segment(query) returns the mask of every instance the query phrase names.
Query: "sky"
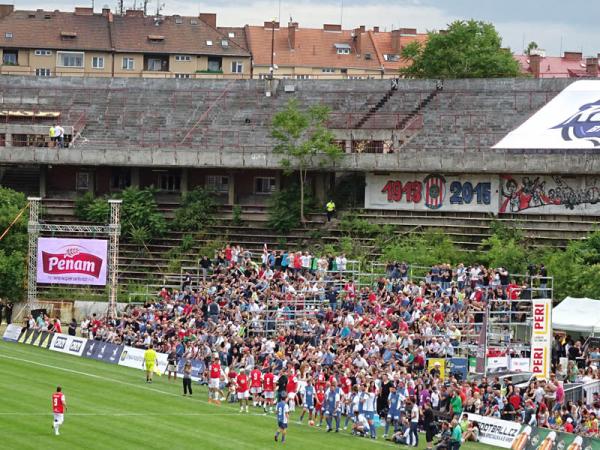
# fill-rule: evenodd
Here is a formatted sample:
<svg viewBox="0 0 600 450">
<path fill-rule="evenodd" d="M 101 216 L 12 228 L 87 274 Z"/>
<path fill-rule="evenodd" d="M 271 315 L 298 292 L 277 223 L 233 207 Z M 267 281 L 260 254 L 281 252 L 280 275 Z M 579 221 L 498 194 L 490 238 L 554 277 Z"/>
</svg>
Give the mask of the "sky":
<svg viewBox="0 0 600 450">
<path fill-rule="evenodd" d="M 163 5 L 162 14 L 196 15 L 200 12 L 215 12 L 219 26 L 237 26 L 259 24 L 279 17 L 284 24 L 291 17 L 303 27 L 320 27 L 325 23 L 342 23 L 344 27 L 350 29 L 364 24 L 369 28 L 379 26 L 383 31 L 401 27 L 416 28 L 420 32 L 443 29 L 453 20 L 473 18 L 493 22 L 503 38 L 503 45 L 512 49 L 516 53 L 521 53 L 528 42 L 534 41 L 550 55 L 558 55 L 563 51 L 582 51 L 586 57 L 600 53 L 600 34 L 597 30 L 597 21 L 600 16 L 600 1 L 596 0 L 368 0 L 267 0 L 250 1 L 220 0 L 205 1 L 185 0 L 158 0 Z M 74 6 L 91 6 L 93 1 L 98 12 L 105 5 L 114 9 L 118 0 L 15 0 L 16 9 L 38 9 L 72 11 Z M 133 7 L 135 1 L 140 5 L 141 0 L 124 0 L 125 7 Z M 149 11 L 156 11 L 158 1 L 149 0 Z"/>
</svg>

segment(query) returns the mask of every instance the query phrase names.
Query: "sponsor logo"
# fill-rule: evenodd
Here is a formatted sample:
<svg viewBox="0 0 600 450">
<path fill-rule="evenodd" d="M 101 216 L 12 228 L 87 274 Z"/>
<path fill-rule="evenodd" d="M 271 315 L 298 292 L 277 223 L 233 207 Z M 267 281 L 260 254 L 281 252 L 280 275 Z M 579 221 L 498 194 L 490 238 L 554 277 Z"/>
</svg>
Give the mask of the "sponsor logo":
<svg viewBox="0 0 600 450">
<path fill-rule="evenodd" d="M 77 353 L 80 351 L 83 344 L 83 341 L 79 340 L 73 340 L 69 348 L 69 351 L 72 352 Z"/>
<path fill-rule="evenodd" d="M 70 246 L 65 249 L 63 253 L 49 253 L 42 250 L 42 260 L 43 272 L 47 274 L 54 275 L 80 274 L 92 276 L 98 279 L 102 266 L 102 259 L 95 255 L 89 253 L 83 252 L 81 247 L 77 246 Z"/>
<path fill-rule="evenodd" d="M 128 351 L 126 350 L 124 350 L 121 355 L 120 359 L 121 361 L 125 361 L 127 357 L 128 353 Z"/>
<path fill-rule="evenodd" d="M 600 146 L 600 99 L 598 101 L 581 106 L 577 112 L 561 123 L 550 129 L 560 129 L 563 140 L 568 141 L 583 140 L 591 142 L 595 146 Z"/>
<path fill-rule="evenodd" d="M 55 341 L 52 347 L 59 349 L 64 349 L 66 345 L 67 341 L 67 338 L 59 336 L 55 339 Z"/>
</svg>

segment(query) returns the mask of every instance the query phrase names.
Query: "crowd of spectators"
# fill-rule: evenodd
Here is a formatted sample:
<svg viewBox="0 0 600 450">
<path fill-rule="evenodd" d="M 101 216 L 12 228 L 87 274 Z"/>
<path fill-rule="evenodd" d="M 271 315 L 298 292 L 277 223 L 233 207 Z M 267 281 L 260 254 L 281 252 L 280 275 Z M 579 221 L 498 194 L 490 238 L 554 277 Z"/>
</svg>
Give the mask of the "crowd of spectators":
<svg viewBox="0 0 600 450">
<path fill-rule="evenodd" d="M 180 289 L 163 289 L 145 304 L 132 307 L 118 319 L 112 320 L 93 316 L 80 323 L 80 333 L 88 338 L 143 348 L 152 345 L 157 351 L 173 355 L 179 360 L 198 360 L 207 370 L 200 376 L 207 382 L 209 366 L 216 361 L 224 368 L 223 387 L 235 392 L 235 374 L 259 370 L 294 382 L 293 408 L 304 403 L 306 385 L 321 386 L 326 393 L 340 385 L 339 412 L 347 415 L 336 424 L 336 431 L 351 424 L 352 432 L 376 437 L 373 424 L 377 415 L 385 429 L 386 437 L 409 444 L 416 444 L 416 421 L 427 433 L 431 416 L 449 423 L 435 430 L 456 447 L 459 430 L 460 440 L 478 440 L 479 426 L 462 414 L 466 412 L 597 436 L 600 400 L 596 394 L 585 401 L 572 402 L 565 399 L 565 383 L 599 381 L 597 347 L 584 355 L 581 341 L 575 341 L 568 336 L 558 336 L 553 353 L 553 372 L 551 378 L 517 386 L 507 377 L 492 376 L 463 379 L 459 374 L 450 372 L 442 379 L 439 366 L 427 364 L 430 359 L 467 355 L 469 345 L 477 342 L 485 309 L 490 303 L 514 312 L 513 304 L 522 298 L 527 286 L 514 281 L 505 269 L 441 265 L 433 266 L 422 279 L 412 279 L 407 263 L 389 263 L 385 275 L 365 285 L 356 282 L 345 255 L 314 256 L 308 252 L 264 251 L 259 260 L 237 246 L 227 246 L 212 259 L 202 258 L 200 276 L 185 275 Z M 56 327 L 56 322 L 30 319 L 28 327 Z M 547 289 L 543 275 L 537 285 Z M 261 405 L 263 401 L 255 397 L 254 404 Z M 568 367 L 560 366 L 565 359 Z"/>
</svg>

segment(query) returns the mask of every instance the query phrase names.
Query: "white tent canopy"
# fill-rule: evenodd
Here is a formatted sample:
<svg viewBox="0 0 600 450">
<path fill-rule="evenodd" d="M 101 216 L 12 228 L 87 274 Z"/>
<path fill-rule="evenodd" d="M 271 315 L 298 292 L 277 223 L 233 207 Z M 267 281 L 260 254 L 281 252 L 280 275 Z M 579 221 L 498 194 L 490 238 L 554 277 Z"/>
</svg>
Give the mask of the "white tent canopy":
<svg viewBox="0 0 600 450">
<path fill-rule="evenodd" d="M 600 301 L 587 298 L 577 298 L 567 297 L 559 304 L 553 308 L 552 317 L 552 321 L 553 329 L 573 332 L 588 333 L 600 333 Z"/>
</svg>

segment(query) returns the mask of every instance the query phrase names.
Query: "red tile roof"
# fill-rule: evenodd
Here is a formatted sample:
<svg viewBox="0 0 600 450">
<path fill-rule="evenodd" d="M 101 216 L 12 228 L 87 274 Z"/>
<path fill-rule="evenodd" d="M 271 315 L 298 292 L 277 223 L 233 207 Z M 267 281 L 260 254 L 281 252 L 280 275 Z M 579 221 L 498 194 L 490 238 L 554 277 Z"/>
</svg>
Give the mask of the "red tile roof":
<svg viewBox="0 0 600 450">
<path fill-rule="evenodd" d="M 393 60 L 395 58 L 386 58 L 385 55 L 395 55 L 399 57 L 401 49 L 409 43 L 416 41 L 424 44 L 428 38 L 427 34 L 404 34 L 396 31 L 390 32 L 375 32 L 369 31 L 370 36 L 373 41 L 383 65 L 386 71 L 396 71 L 407 66 L 411 63 L 400 58 Z M 395 48 L 394 46 L 394 39 L 399 39 Z"/>
<path fill-rule="evenodd" d="M 586 69 L 586 58 L 569 59 L 571 58 L 548 56 L 550 57 L 541 57 L 540 62 L 540 78 L 563 78 L 584 77 L 588 76 Z M 521 68 L 524 73 L 530 73 L 534 75 L 530 63 L 531 58 L 527 55 L 514 55 L 515 59 L 519 62 Z"/>
</svg>

